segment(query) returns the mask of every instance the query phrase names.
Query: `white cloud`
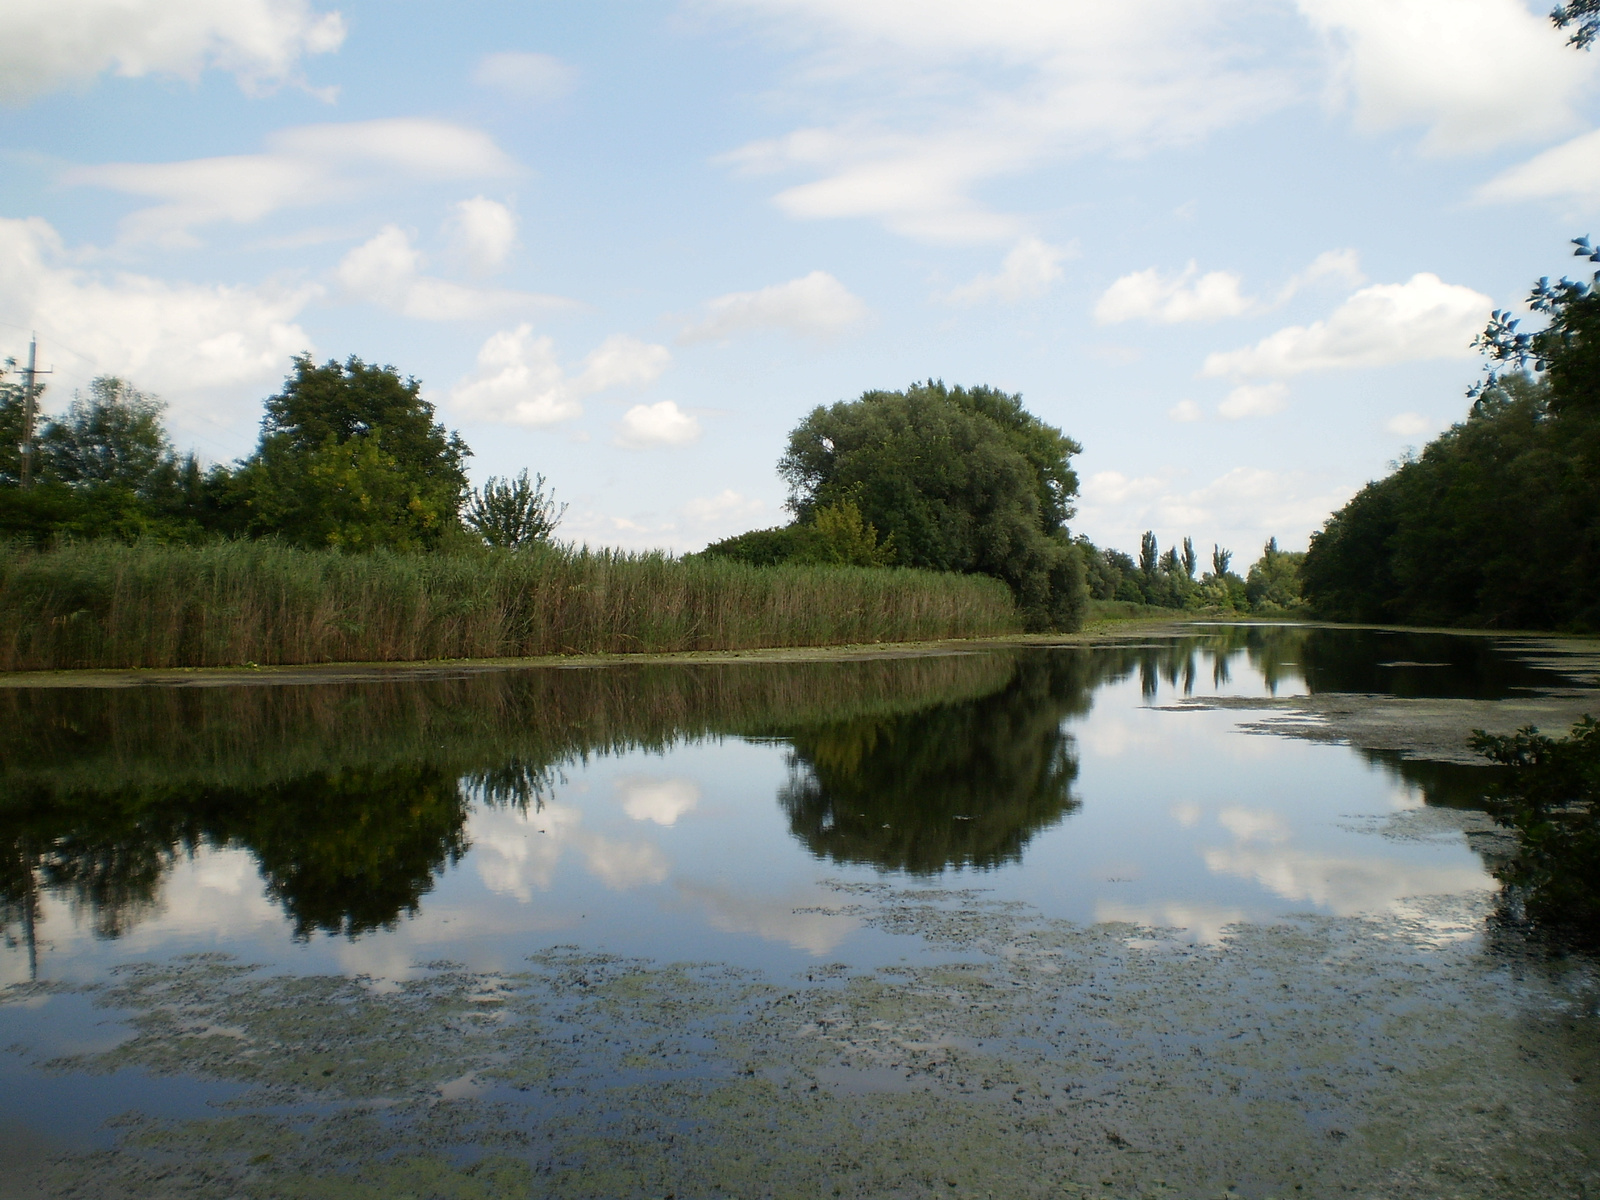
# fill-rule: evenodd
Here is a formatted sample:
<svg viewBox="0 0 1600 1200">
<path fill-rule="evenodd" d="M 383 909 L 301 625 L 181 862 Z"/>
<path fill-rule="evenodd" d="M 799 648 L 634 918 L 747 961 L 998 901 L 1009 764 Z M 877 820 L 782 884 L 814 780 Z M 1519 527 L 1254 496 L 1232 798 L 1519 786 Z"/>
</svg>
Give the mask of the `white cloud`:
<svg viewBox="0 0 1600 1200">
<path fill-rule="evenodd" d="M 1218 407 L 1218 414 L 1226 419 L 1235 420 L 1250 417 L 1274 415 L 1284 410 L 1287 404 L 1288 388 L 1283 382 L 1275 381 L 1259 385 L 1245 384 L 1234 388 Z"/>
<path fill-rule="evenodd" d="M 698 421 L 691 415 L 684 412 L 672 400 L 664 400 L 650 405 L 640 404 L 629 409 L 622 418 L 617 438 L 618 444 L 632 448 L 685 445 L 697 440 L 701 432 Z"/>
<path fill-rule="evenodd" d="M 1528 161 L 1505 171 L 1477 189 L 1476 198 L 1489 202 L 1515 202 L 1533 199 L 1556 198 L 1571 198 L 1588 205 L 1600 204 L 1600 130 L 1594 130 L 1539 154 Z"/>
<path fill-rule="evenodd" d="M 1590 65 L 1551 29 L 1548 17 L 1530 10 L 1523 0 L 1298 0 L 1299 11 L 1325 36 L 1334 59 L 1334 97 L 1353 99 L 1358 124 L 1372 131 L 1419 125 L 1427 127 L 1423 148 L 1438 152 L 1477 150 L 1515 141 L 1533 140 L 1572 126 L 1575 104 L 1590 87 Z"/>
<path fill-rule="evenodd" d="M 685 328 L 678 338 L 683 343 L 724 339 L 743 332 L 776 329 L 802 335 L 822 337 L 840 334 L 862 323 L 869 313 L 865 303 L 830 274 L 819 270 L 797 279 L 755 291 L 728 294 L 708 301 L 704 319 Z"/>
<path fill-rule="evenodd" d="M 1199 405 L 1191 399 L 1186 399 L 1180 401 L 1169 410 L 1167 415 L 1171 420 L 1181 423 L 1188 423 L 1197 422 L 1203 419 L 1203 413 Z"/>
<path fill-rule="evenodd" d="M 1347 248 L 1322 252 L 1302 271 L 1293 276 L 1285 285 L 1278 298 L 1281 304 L 1306 288 L 1328 281 L 1333 281 L 1355 288 L 1367 280 L 1360 266 L 1359 253 L 1353 249 Z"/>
<path fill-rule="evenodd" d="M 1084 479 L 1077 526 L 1099 542 L 1129 550 L 1136 547 L 1142 530 L 1155 529 L 1164 543 L 1173 544 L 1184 535 L 1194 536 L 1197 542 L 1250 550 L 1275 535 L 1286 549 L 1303 548 L 1308 535 L 1349 498 L 1352 489 L 1330 488 L 1299 472 L 1278 472 L 1258 467 L 1236 467 L 1198 487 L 1185 488 L 1177 475 L 1130 477 L 1114 471 L 1097 472 Z"/>
<path fill-rule="evenodd" d="M 637 776 L 629 776 L 617 780 L 616 785 L 625 814 L 635 821 L 650 821 L 663 826 L 673 826 L 680 817 L 697 808 L 700 798 L 699 787 L 691 780 L 683 778 L 665 779 Z"/>
<path fill-rule="evenodd" d="M 8 0 L 0 9 L 0 100 L 17 103 L 62 87 L 83 86 L 106 70 L 131 78 L 162 74 L 194 81 L 207 68 L 231 72 L 248 92 L 295 78 L 297 64 L 303 56 L 333 52 L 343 43 L 346 29 L 338 12 L 318 13 L 304 0 Z"/>
<path fill-rule="evenodd" d="M 1076 247 L 1052 246 L 1035 237 L 1022 239 L 1007 255 L 998 274 L 982 275 L 937 297 L 949 303 L 969 305 L 996 299 L 1010 303 L 1040 296 L 1063 277 L 1062 261 L 1077 254 Z"/>
<path fill-rule="evenodd" d="M 572 307 L 574 302 L 558 297 L 507 290 L 469 287 L 420 273 L 426 259 L 412 243 L 409 233 L 391 224 L 368 241 L 346 253 L 334 273 L 342 287 L 352 295 L 416 319 L 431 320 L 455 320 L 479 318 L 511 309 Z"/>
<path fill-rule="evenodd" d="M 1240 276 L 1231 272 L 1217 271 L 1199 275 L 1197 266 L 1192 260 L 1180 274 L 1164 278 L 1156 267 L 1118 278 L 1096 302 L 1094 319 L 1102 324 L 1141 320 L 1175 323 L 1217 320 L 1242 314 L 1251 308 L 1253 301 L 1240 292 Z"/>
<path fill-rule="evenodd" d="M 161 163 L 116 163 L 75 167 L 61 176 L 66 184 L 97 186 L 159 201 L 122 221 L 122 236 L 129 241 L 152 240 L 168 244 L 192 244 L 192 227 L 220 222 L 251 223 L 283 208 L 311 206 L 342 198 L 396 179 L 446 180 L 504 177 L 516 173 L 516 164 L 483 132 L 446 121 L 413 117 L 294 127 L 269 135 L 265 153 Z"/>
<path fill-rule="evenodd" d="M 671 355 L 665 346 L 647 343 L 627 335 L 617 334 L 610 336 L 597 348 L 588 355 L 578 385 L 586 394 L 614 388 L 646 386 L 659 378 L 671 361 Z"/>
<path fill-rule="evenodd" d="M 212 416 L 218 400 L 214 391 L 281 377 L 293 355 L 312 348 L 311 339 L 295 319 L 320 290 L 314 287 L 282 288 L 171 283 L 136 274 L 97 274 L 77 267 L 54 229 L 42 219 L 0 219 L 0 321 L 27 329 L 37 329 L 48 352 L 52 341 L 73 353 L 86 374 L 116 373 L 166 397 L 176 412 Z"/>
<path fill-rule="evenodd" d="M 725 489 L 716 496 L 693 498 L 683 506 L 683 514 L 690 522 L 700 525 L 725 525 L 731 521 L 742 521 L 756 518 L 765 512 L 766 505 L 761 500 L 747 497 L 732 489 Z"/>
<path fill-rule="evenodd" d="M 473 71 L 473 82 L 512 98 L 531 100 L 551 100 L 568 94 L 577 83 L 577 68 L 545 53 L 504 51 L 487 54 Z"/>
<path fill-rule="evenodd" d="M 1066 158 L 1093 152 L 1136 153 L 1156 145 L 1182 143 L 1289 102 L 1297 91 L 1291 75 L 1241 46 L 1234 5 L 1222 0 L 1160 0 L 1140 6 L 1089 0 L 996 0 L 980 5 L 963 0 L 711 0 L 727 11 L 764 19 L 784 35 L 797 34 L 817 50 L 795 75 L 784 96 L 795 108 L 817 111 L 817 124 L 743 146 L 722 160 L 746 173 L 802 172 L 815 178 L 781 191 L 774 200 L 787 214 L 800 219 L 867 217 L 907 236 L 939 241 L 980 241 L 1016 237 L 1019 221 L 986 208 L 971 195 L 979 185 Z"/>
<path fill-rule="evenodd" d="M 476 272 L 487 273 L 502 267 L 517 244 L 518 222 L 514 213 L 505 205 L 481 196 L 457 202 L 446 225 L 454 254 Z"/>
<path fill-rule="evenodd" d="M 1325 321 L 1282 329 L 1251 347 L 1208 355 L 1202 373 L 1209 377 L 1240 378 L 1281 378 L 1311 371 L 1384 366 L 1410 361 L 1471 356 L 1470 342 L 1483 326 L 1493 305 L 1489 297 L 1464 286 L 1447 284 L 1432 273 L 1419 273 L 1403 284 L 1374 285 L 1356 292 Z"/>
<path fill-rule="evenodd" d="M 1429 431 L 1436 427 L 1436 423 L 1428 418 L 1416 413 L 1407 412 L 1392 417 L 1383 425 L 1387 432 L 1404 437 L 1413 437 Z"/>
<path fill-rule="evenodd" d="M 582 400 L 589 395 L 614 387 L 647 384 L 657 379 L 670 361 L 670 353 L 663 346 L 647 344 L 624 335 L 614 335 L 588 356 L 581 371 L 574 376 L 563 369 L 549 336 L 534 337 L 531 326 L 525 323 L 514 330 L 496 332 L 482 345 L 476 374 L 458 383 L 449 394 L 450 405 L 464 417 L 539 427 L 573 419 L 583 414 Z"/>
</svg>

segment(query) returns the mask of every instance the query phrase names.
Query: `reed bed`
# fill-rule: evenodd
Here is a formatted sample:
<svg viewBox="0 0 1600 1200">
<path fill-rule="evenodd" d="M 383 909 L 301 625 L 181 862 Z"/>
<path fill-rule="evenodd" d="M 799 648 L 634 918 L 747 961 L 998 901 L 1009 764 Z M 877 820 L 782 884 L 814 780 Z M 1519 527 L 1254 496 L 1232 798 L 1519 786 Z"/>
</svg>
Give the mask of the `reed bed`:
<svg viewBox="0 0 1600 1200">
<path fill-rule="evenodd" d="M 550 548 L 453 556 L 297 550 L 269 542 L 223 542 L 194 546 L 95 543 L 34 550 L 14 545 L 0 548 L 0 670 L 145 667 L 154 668 L 491 658 L 574 654 L 723 650 L 925 640 L 1011 633 L 1022 627 L 1008 588 L 993 579 L 916 571 L 820 567 L 755 567 L 723 560 L 677 559 L 666 555 Z"/>
</svg>

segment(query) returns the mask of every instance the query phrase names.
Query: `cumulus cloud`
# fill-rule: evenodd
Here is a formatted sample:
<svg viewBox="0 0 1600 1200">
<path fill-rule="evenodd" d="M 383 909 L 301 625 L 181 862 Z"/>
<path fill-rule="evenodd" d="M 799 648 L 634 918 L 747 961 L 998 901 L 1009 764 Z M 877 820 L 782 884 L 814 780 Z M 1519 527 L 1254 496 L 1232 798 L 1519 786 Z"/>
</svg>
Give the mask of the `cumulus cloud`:
<svg viewBox="0 0 1600 1200">
<path fill-rule="evenodd" d="M 1534 199 L 1561 198 L 1574 200 L 1586 205 L 1600 204 L 1600 130 L 1594 130 L 1539 154 L 1526 162 L 1508 169 L 1477 189 L 1477 199 L 1487 202 L 1516 202 Z"/>
<path fill-rule="evenodd" d="M 62 174 L 65 184 L 97 186 L 159 202 L 125 217 L 120 232 L 129 241 L 152 240 L 166 244 L 193 244 L 192 228 L 220 222 L 251 223 L 283 208 L 311 206 L 342 198 L 397 179 L 438 181 L 502 177 L 517 173 L 516 164 L 483 132 L 450 122 L 417 117 L 291 127 L 268 136 L 266 152 L 164 163 L 115 163 L 75 167 Z"/>
<path fill-rule="evenodd" d="M 1241 278 L 1232 272 L 1216 271 L 1201 275 L 1192 260 L 1180 274 L 1165 277 L 1155 268 L 1129 274 L 1116 280 L 1096 302 L 1094 319 L 1102 325 L 1137 320 L 1173 323 L 1212 321 L 1242 314 L 1251 308 L 1253 301 L 1241 294 Z"/>
<path fill-rule="evenodd" d="M 1355 249 L 1346 248 L 1322 252 L 1302 271 L 1291 277 L 1280 292 L 1278 299 L 1281 304 L 1305 289 L 1329 281 L 1355 287 L 1367 282 L 1360 266 L 1359 254 Z"/>
<path fill-rule="evenodd" d="M 8 0 L 0 9 L 0 100 L 17 103 L 63 87 L 83 86 L 107 70 L 128 78 L 158 75 L 194 80 L 207 68 L 231 72 L 246 91 L 255 92 L 294 78 L 302 56 L 333 52 L 342 44 L 347 30 L 338 12 L 317 12 L 304 0 Z"/>
<path fill-rule="evenodd" d="M 1515 141 L 1534 140 L 1572 126 L 1575 104 L 1589 88 L 1590 66 L 1553 34 L 1547 16 L 1530 10 L 1522 0 L 1297 0 L 1301 13 L 1326 39 L 1333 61 L 1332 98 L 1353 102 L 1359 126 L 1372 130 L 1425 126 L 1424 148 L 1437 152 L 1479 150 Z"/>
<path fill-rule="evenodd" d="M 658 378 L 670 361 L 670 353 L 663 346 L 651 345 L 625 335 L 614 335 L 588 356 L 576 375 L 563 369 L 551 337 L 534 337 L 531 326 L 526 323 L 512 330 L 498 332 L 486 340 L 478 355 L 478 370 L 451 389 L 448 403 L 464 417 L 539 427 L 574 419 L 583 413 L 583 398 L 613 387 L 646 384 Z"/>
<path fill-rule="evenodd" d="M 824 337 L 841 334 L 861 324 L 868 315 L 867 306 L 832 275 L 819 270 L 788 282 L 749 292 L 732 293 L 710 300 L 705 307 L 705 318 L 684 328 L 678 339 L 683 343 L 725 339 L 740 333 L 775 329 L 801 335 Z"/>
<path fill-rule="evenodd" d="M 662 826 L 673 826 L 680 817 L 697 808 L 700 798 L 700 789 L 694 781 L 684 778 L 663 779 L 641 776 L 629 776 L 617 780 L 616 786 L 625 814 L 635 821 L 649 821 Z"/>
<path fill-rule="evenodd" d="M 1303 547 L 1305 538 L 1348 499 L 1351 489 L 1331 487 L 1299 472 L 1279 472 L 1257 467 L 1236 467 L 1197 487 L 1185 486 L 1180 475 L 1128 476 L 1112 470 L 1089 474 L 1082 483 L 1078 525 L 1098 541 L 1128 549 L 1137 546 L 1141 531 L 1154 528 L 1168 544 L 1185 535 L 1246 551 L 1275 535 L 1286 548 Z"/>
<path fill-rule="evenodd" d="M 684 412 L 672 400 L 665 400 L 649 405 L 641 404 L 633 406 L 624 414 L 618 430 L 617 444 L 631 448 L 645 448 L 655 446 L 679 446 L 691 443 L 699 438 L 701 431 L 697 418 Z"/>
<path fill-rule="evenodd" d="M 1226 419 L 1235 420 L 1251 417 L 1273 415 L 1282 411 L 1287 405 L 1288 387 L 1281 382 L 1275 381 L 1259 385 L 1244 384 L 1234 388 L 1218 407 L 1218 414 Z"/>
<path fill-rule="evenodd" d="M 0 219 L 0 321 L 27 329 L 37 329 L 47 349 L 52 341 L 80 356 L 86 374 L 116 373 L 168 398 L 176 414 L 210 413 L 216 402 L 215 391 L 280 377 L 292 355 L 313 347 L 311 339 L 296 319 L 320 291 L 314 286 L 287 288 L 170 283 L 133 273 L 98 274 L 78 267 L 56 231 L 42 219 Z"/>
<path fill-rule="evenodd" d="M 1493 305 L 1490 298 L 1465 286 L 1448 284 L 1432 273 L 1419 273 L 1403 284 L 1375 285 L 1356 292 L 1326 320 L 1279 330 L 1251 347 L 1208 355 L 1202 374 L 1222 378 L 1281 378 L 1314 371 L 1386 366 L 1410 361 L 1471 356 L 1470 342 L 1483 326 Z"/>
<path fill-rule="evenodd" d="M 560 297 L 500 289 L 474 288 L 422 274 L 425 258 L 413 244 L 409 233 L 391 224 L 368 241 L 348 252 L 335 269 L 336 279 L 349 294 L 419 320 L 456 320 L 480 318 L 510 309 L 573 307 L 574 302 Z"/>
<path fill-rule="evenodd" d="M 1011 303 L 1040 296 L 1063 277 L 1062 261 L 1077 254 L 1076 248 L 1052 246 L 1035 237 L 1022 240 L 1007 254 L 998 273 L 980 276 L 937 297 L 951 304 L 969 305 L 991 300 L 999 300 Z"/>
<path fill-rule="evenodd" d="M 454 254 L 476 272 L 487 273 L 502 267 L 517 244 L 518 222 L 514 213 L 505 205 L 481 196 L 457 202 L 446 225 Z"/>
<path fill-rule="evenodd" d="M 473 73 L 473 82 L 510 98 L 529 100 L 552 100 L 568 94 L 576 85 L 578 72 L 576 68 L 549 54 L 530 52 L 503 51 L 487 54 L 478 64 Z"/>
<path fill-rule="evenodd" d="M 1436 422 L 1418 413 L 1407 412 L 1396 415 L 1385 422 L 1384 428 L 1387 432 L 1404 437 L 1413 437 L 1427 432 L 1436 427 Z"/>
<path fill-rule="evenodd" d="M 1017 219 L 988 209 L 971 194 L 980 184 L 1088 152 L 1130 153 L 1165 144 L 1182 143 L 1292 101 L 1297 88 L 1289 73 L 1241 50 L 1239 27 L 1226 0 L 1159 0 L 1143 6 L 1108 4 L 1100 0 L 995 0 L 979 6 L 965 0 L 711 0 L 725 10 L 772 24 L 817 48 L 787 89 L 794 108 L 815 110 L 821 119 L 813 125 L 742 146 L 722 161 L 748 174 L 799 173 L 813 177 L 776 194 L 779 209 L 798 219 L 871 218 L 906 236 L 935 241 L 964 242 L 1014 238 L 1019 231 Z"/>
</svg>

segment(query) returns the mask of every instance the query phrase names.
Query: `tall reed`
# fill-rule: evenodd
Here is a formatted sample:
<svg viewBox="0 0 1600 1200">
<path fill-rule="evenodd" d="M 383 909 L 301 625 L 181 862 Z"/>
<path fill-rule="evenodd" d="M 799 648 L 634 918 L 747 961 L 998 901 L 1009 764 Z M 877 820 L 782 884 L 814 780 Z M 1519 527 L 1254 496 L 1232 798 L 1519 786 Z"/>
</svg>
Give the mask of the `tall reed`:
<svg viewBox="0 0 1600 1200">
<path fill-rule="evenodd" d="M 557 549 L 453 556 L 296 550 L 269 542 L 223 542 L 194 546 L 97 542 L 40 550 L 0 546 L 0 670 L 301 664 L 754 648 L 920 640 L 1014 632 L 1021 627 L 1008 588 L 992 579 L 915 571 L 821 567 L 753 567 L 724 560 L 677 559 L 659 554 Z"/>
</svg>

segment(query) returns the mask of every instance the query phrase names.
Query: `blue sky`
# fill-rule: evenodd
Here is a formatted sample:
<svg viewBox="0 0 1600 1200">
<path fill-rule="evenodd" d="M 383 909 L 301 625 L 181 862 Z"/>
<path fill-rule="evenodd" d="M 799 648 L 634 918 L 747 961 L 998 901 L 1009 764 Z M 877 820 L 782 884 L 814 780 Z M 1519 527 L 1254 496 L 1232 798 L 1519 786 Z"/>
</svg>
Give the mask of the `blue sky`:
<svg viewBox="0 0 1600 1200">
<path fill-rule="evenodd" d="M 1294 548 L 1358 487 L 1465 412 L 1464 390 L 1481 372 L 1467 344 L 1493 307 L 1519 304 L 1534 277 L 1573 270 L 1566 239 L 1589 232 L 1600 199 L 1600 56 L 1571 49 L 1538 7 L 1515 0 L 698 0 L 447 5 L 409 0 L 8 0 L 0 20 L 0 352 L 20 355 L 36 329 L 56 409 L 97 374 L 115 373 L 166 399 L 176 442 L 218 462 L 249 453 L 261 409 L 297 352 L 392 363 L 423 381 L 426 394 L 474 449 L 474 479 L 531 468 L 570 505 L 561 535 L 595 544 L 692 550 L 720 536 L 785 520 L 775 465 L 787 433 L 811 407 L 928 377 L 1005 388 L 1084 444 L 1078 532 L 1132 550 L 1142 529 L 1231 547 L 1247 562 L 1269 535 Z"/>
</svg>

